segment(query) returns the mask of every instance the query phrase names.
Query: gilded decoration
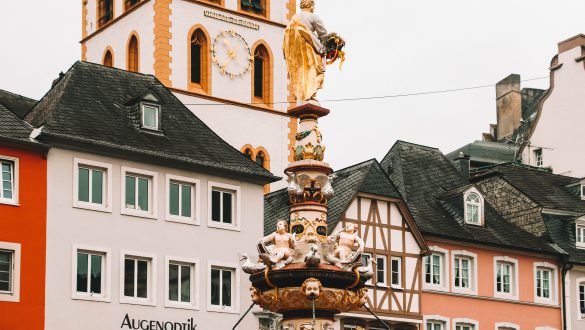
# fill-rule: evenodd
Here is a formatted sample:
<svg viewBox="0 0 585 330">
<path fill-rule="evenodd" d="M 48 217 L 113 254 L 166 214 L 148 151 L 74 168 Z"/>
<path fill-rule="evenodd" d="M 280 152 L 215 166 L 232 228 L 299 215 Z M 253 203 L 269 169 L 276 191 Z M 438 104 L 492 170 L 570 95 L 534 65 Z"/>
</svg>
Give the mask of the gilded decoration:
<svg viewBox="0 0 585 330">
<path fill-rule="evenodd" d="M 309 243 L 325 243 L 327 240 L 326 233 L 327 235 L 327 225 L 324 213 L 321 218 L 317 218 L 313 220 L 309 220 L 304 217 L 300 218 L 295 217 L 291 222 L 291 228 L 292 232 L 296 235 L 298 241 L 303 241 Z"/>
<path fill-rule="evenodd" d="M 314 202 L 327 205 L 329 199 L 331 199 L 334 195 L 334 190 L 331 183 L 338 177 L 334 174 L 328 175 L 321 174 L 313 178 L 306 174 L 302 174 L 298 175 L 293 172 L 286 172 L 287 177 L 287 181 L 289 184 L 287 189 L 291 203 L 296 204 L 306 202 Z"/>
<path fill-rule="evenodd" d="M 261 293 L 259 302 L 259 306 L 273 312 L 280 313 L 291 310 L 311 310 L 314 302 L 308 298 L 301 288 L 284 288 L 272 289 Z M 356 291 L 339 289 L 324 288 L 319 292 L 320 296 L 315 300 L 315 308 L 319 310 L 329 310 L 339 313 L 358 309 L 366 303 L 367 288 L 362 288 Z"/>
</svg>

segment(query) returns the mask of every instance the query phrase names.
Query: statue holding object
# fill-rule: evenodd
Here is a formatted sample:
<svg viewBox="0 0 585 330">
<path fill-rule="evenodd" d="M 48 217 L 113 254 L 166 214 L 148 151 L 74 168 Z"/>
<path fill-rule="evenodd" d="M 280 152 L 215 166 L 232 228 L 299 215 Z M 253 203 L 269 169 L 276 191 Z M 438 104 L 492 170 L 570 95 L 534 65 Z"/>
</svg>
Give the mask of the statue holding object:
<svg viewBox="0 0 585 330">
<path fill-rule="evenodd" d="M 291 263 L 293 259 L 292 252 L 296 248 L 295 234 L 288 233 L 288 223 L 284 220 L 279 220 L 277 223 L 277 228 L 275 232 L 261 239 L 258 244 L 258 250 L 260 253 L 259 257 L 267 267 L 278 269 L 283 267 L 287 264 Z M 273 244 L 268 246 L 267 244 Z"/>
<path fill-rule="evenodd" d="M 328 260 L 332 263 L 340 267 L 344 264 L 346 265 L 359 262 L 362 253 L 364 249 L 364 241 L 360 238 L 356 232 L 356 225 L 352 223 L 348 223 L 344 228 L 336 232 L 329 237 L 329 242 L 337 242 L 337 247 L 333 253 L 333 256 L 329 256 Z M 357 251 L 353 251 L 356 244 L 357 246 Z"/>
</svg>

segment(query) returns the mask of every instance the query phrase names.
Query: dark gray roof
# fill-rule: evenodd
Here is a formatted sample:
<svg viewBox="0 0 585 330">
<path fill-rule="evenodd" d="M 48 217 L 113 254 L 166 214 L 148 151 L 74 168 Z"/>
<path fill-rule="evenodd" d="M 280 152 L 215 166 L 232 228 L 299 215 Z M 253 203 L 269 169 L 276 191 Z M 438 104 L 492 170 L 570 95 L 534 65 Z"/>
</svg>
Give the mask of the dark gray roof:
<svg viewBox="0 0 585 330">
<path fill-rule="evenodd" d="M 553 241 L 561 248 L 569 254 L 569 262 L 581 264 L 585 264 L 585 250 L 576 248 L 576 235 L 575 218 L 571 216 L 567 216 L 543 214 L 543 216 L 547 229 L 549 235 Z"/>
<path fill-rule="evenodd" d="M 48 148 L 49 147 L 34 140 L 30 139 L 30 135 L 33 129 L 30 125 L 21 119 L 14 113 L 6 108 L 3 104 L 0 103 L 0 143 L 9 143 L 12 145 L 26 146 L 35 148 L 38 147 L 42 149 Z"/>
<path fill-rule="evenodd" d="M 0 104 L 14 113 L 20 118 L 23 119 L 26 115 L 33 107 L 37 101 L 29 98 L 0 89 Z"/>
<path fill-rule="evenodd" d="M 511 162 L 515 160 L 519 148 L 515 145 L 496 142 L 475 141 L 472 143 L 468 144 L 449 153 L 445 156 L 451 161 L 454 162 L 460 155 L 462 153 L 467 156 L 471 157 L 471 161 L 474 162 L 489 164 L 497 164 Z"/>
<path fill-rule="evenodd" d="M 585 213 L 585 201 L 581 200 L 580 195 L 579 187 L 567 187 L 578 182 L 582 179 L 555 174 L 545 170 L 520 164 L 512 163 L 507 163 L 485 169 L 476 173 L 474 179 L 480 179 L 486 176 L 493 175 L 499 175 L 516 188 L 542 207 L 551 209 L 574 212 Z"/>
<path fill-rule="evenodd" d="M 333 183 L 335 195 L 329 203 L 327 222 L 329 233 L 335 228 L 346 210 L 355 196 L 358 192 L 393 198 L 401 198 L 399 193 L 382 169 L 377 160 L 373 159 L 335 172 L 337 176 Z M 265 196 L 264 213 L 264 231 L 266 235 L 274 231 L 277 221 L 281 219 L 289 220 L 289 209 L 290 205 L 286 189 L 282 189 L 269 194 Z"/>
<path fill-rule="evenodd" d="M 71 146 L 127 157 L 200 171 L 213 174 L 229 176 L 244 180 L 262 183 L 273 182 L 279 179 L 226 143 L 188 109 L 167 89 L 154 76 L 135 73 L 85 62 L 77 62 L 70 69 L 34 107 L 26 117 L 27 121 L 35 127 L 42 127 L 42 133 L 37 139 L 66 147 Z M 161 132 L 149 132 L 140 128 L 140 100 L 151 95 L 158 99 L 162 109 L 160 122 Z"/>
<path fill-rule="evenodd" d="M 489 203 L 485 202 L 485 226 L 466 225 L 463 220 L 464 214 L 463 195 L 466 190 L 472 186 L 455 168 L 452 164 L 438 149 L 405 142 L 398 141 L 391 149 L 381 163 L 383 169 L 387 171 L 393 183 L 398 187 L 410 210 L 420 231 L 425 235 L 485 245 L 510 248 L 527 251 L 536 251 L 551 254 L 560 253 L 554 247 L 519 228 L 504 219 Z"/>
</svg>

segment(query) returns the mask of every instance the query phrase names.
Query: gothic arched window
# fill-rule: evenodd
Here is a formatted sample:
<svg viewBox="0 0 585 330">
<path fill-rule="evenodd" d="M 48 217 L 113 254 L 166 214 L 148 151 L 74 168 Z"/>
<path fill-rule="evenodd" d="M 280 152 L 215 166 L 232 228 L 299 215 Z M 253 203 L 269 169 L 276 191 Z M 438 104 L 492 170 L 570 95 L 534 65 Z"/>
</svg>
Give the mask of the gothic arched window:
<svg viewBox="0 0 585 330">
<path fill-rule="evenodd" d="M 190 89 L 206 93 L 209 93 L 210 80 L 209 41 L 207 35 L 201 28 L 196 28 L 191 34 L 189 40 L 189 85 Z"/>
<path fill-rule="evenodd" d="M 138 39 L 136 35 L 132 35 L 128 43 L 127 56 L 127 70 L 133 72 L 138 72 L 139 70 L 139 44 Z"/>
<path fill-rule="evenodd" d="M 103 63 L 102 63 L 104 66 L 113 67 L 113 55 L 111 50 L 109 48 L 105 53 L 103 59 Z"/>
<path fill-rule="evenodd" d="M 259 44 L 254 50 L 253 73 L 252 77 L 253 101 L 255 103 L 262 103 L 268 106 L 271 106 L 272 98 L 272 66 L 270 53 L 264 44 Z"/>
</svg>

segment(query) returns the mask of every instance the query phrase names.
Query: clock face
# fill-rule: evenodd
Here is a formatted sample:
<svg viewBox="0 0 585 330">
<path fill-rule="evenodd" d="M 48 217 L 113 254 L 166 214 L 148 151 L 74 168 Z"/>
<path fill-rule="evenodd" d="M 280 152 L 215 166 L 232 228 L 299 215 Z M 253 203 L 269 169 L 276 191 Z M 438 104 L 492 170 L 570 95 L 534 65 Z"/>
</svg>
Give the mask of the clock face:
<svg viewBox="0 0 585 330">
<path fill-rule="evenodd" d="M 250 48 L 244 38 L 234 31 L 222 31 L 215 39 L 213 43 L 212 58 L 213 62 L 219 67 L 222 74 L 228 75 L 233 79 L 234 77 L 243 75 L 250 69 L 252 60 L 253 60 Z"/>
</svg>

